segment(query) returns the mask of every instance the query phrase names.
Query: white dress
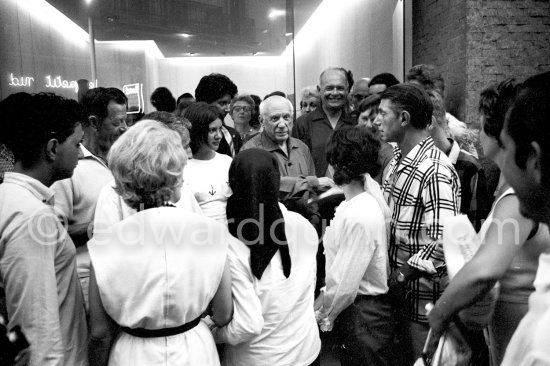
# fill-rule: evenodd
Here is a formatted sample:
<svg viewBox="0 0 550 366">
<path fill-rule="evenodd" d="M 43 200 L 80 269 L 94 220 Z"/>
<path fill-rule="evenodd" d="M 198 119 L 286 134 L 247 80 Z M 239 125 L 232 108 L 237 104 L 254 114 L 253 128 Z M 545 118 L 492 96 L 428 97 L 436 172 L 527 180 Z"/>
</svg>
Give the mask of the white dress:
<svg viewBox="0 0 550 366">
<path fill-rule="evenodd" d="M 97 232 L 88 245 L 103 306 L 110 317 L 121 326 L 131 328 L 159 329 L 176 327 L 191 322 L 203 313 L 215 294 L 220 283 L 227 255 L 228 231 L 223 225 L 203 216 L 173 207 L 162 207 L 142 211 L 123 220 L 108 230 Z M 183 333 L 167 337 L 141 338 L 122 332 L 112 346 L 108 365 L 219 365 L 219 360 L 212 335 L 207 325 L 201 321 L 197 326 Z"/>
</svg>

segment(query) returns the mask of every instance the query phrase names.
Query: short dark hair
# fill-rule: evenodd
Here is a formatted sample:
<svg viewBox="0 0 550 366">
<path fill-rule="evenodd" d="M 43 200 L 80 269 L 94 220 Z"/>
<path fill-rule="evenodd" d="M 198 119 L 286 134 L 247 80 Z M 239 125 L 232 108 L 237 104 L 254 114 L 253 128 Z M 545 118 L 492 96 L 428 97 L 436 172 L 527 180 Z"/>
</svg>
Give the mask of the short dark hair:
<svg viewBox="0 0 550 366">
<path fill-rule="evenodd" d="M 176 108 L 176 101 L 169 89 L 165 87 L 158 87 L 152 92 L 150 99 L 152 105 L 159 111 L 173 112 Z"/>
<path fill-rule="evenodd" d="M 150 113 L 149 113 L 143 117 L 143 120 L 154 120 L 162 123 L 169 128 L 177 132 L 183 140 L 185 138 L 190 138 L 189 132 L 192 126 L 190 122 L 186 118 L 177 116 L 173 113 L 168 112 L 164 111 L 155 111 Z"/>
<path fill-rule="evenodd" d="M 39 161 L 41 155 L 40 151 L 49 140 L 55 137 L 61 144 L 73 133 L 77 124 L 81 122 L 81 107 L 75 100 L 69 99 L 50 93 L 31 94 L 20 92 L 9 96 L 0 102 L 0 128 L 1 132 L 0 143 L 4 143 L 13 153 L 16 161 L 21 161 L 25 166 L 29 166 Z"/>
<path fill-rule="evenodd" d="M 501 144 L 500 136 L 504 123 L 507 110 L 509 109 L 516 94 L 518 86 L 513 78 L 510 78 L 496 84 L 491 85 L 483 90 L 480 95 L 478 110 L 485 117 L 484 120 L 483 131 L 489 136 L 493 137 Z"/>
<path fill-rule="evenodd" d="M 533 141 L 538 143 L 541 149 L 542 157 L 542 167 L 543 176 L 542 181 L 546 186 L 550 185 L 548 178 L 550 175 L 550 124 L 548 121 L 550 114 L 550 72 L 546 72 L 527 78 L 518 88 L 516 96 L 506 116 L 506 128 L 509 135 L 514 141 L 516 146 L 516 152 L 515 161 L 519 167 L 524 168 L 531 149 L 531 144 Z"/>
<path fill-rule="evenodd" d="M 439 72 L 436 71 L 434 65 L 422 64 L 413 66 L 407 73 L 406 76 L 406 81 L 410 82 L 414 80 L 421 84 L 426 90 L 439 90 L 440 94 L 443 94 L 445 89 L 444 80 Z"/>
<path fill-rule="evenodd" d="M 253 94 L 249 96 L 254 100 L 255 103 L 254 108 L 254 113 L 253 113 L 250 121 L 249 124 L 252 128 L 259 128 L 261 124 L 259 120 L 259 106 L 262 101 L 260 97 L 257 95 Z"/>
<path fill-rule="evenodd" d="M 372 94 L 364 99 L 360 102 L 357 109 L 359 113 L 364 113 L 367 109 L 375 107 L 377 108 L 380 104 L 381 98 L 379 94 Z"/>
<path fill-rule="evenodd" d="M 347 184 L 354 180 L 363 180 L 363 174 L 368 173 L 373 177 L 377 175 L 381 167 L 378 161 L 378 155 L 380 147 L 380 141 L 376 138 L 363 126 L 355 126 L 353 127 L 344 127 L 337 130 L 333 133 L 327 145 L 326 154 L 326 158 L 328 162 L 334 169 L 334 182 L 338 185 Z"/>
<path fill-rule="evenodd" d="M 109 88 L 98 87 L 89 90 L 84 96 L 82 102 L 82 110 L 83 114 L 82 123 L 84 126 L 88 126 L 89 122 L 88 118 L 94 114 L 100 121 L 103 121 L 108 115 L 108 106 L 111 101 L 113 101 L 118 104 L 122 104 L 127 105 L 127 96 L 119 89 L 111 87 Z"/>
<path fill-rule="evenodd" d="M 399 81 L 393 74 L 389 73 L 380 73 L 382 74 L 375 75 L 371 80 L 368 85 L 369 87 L 373 85 L 380 84 L 386 85 L 388 88 L 394 85 L 399 84 Z"/>
<path fill-rule="evenodd" d="M 219 118 L 219 111 L 215 106 L 202 102 L 197 102 L 190 105 L 185 111 L 184 116 L 186 118 L 191 122 L 192 127 L 190 133 L 191 142 L 190 146 L 193 154 L 196 154 L 201 146 L 206 143 L 209 129 L 209 124 Z"/>
<path fill-rule="evenodd" d="M 213 74 L 206 75 L 201 78 L 195 90 L 196 101 L 201 102 L 212 103 L 228 94 L 231 99 L 238 93 L 237 86 L 225 75 L 217 73 L 211 73 Z"/>
<path fill-rule="evenodd" d="M 287 97 L 285 93 L 281 91 L 274 91 L 266 95 L 265 96 L 263 100 L 265 100 L 270 97 L 273 96 L 280 96 L 284 98 L 286 98 Z"/>
<path fill-rule="evenodd" d="M 180 101 L 184 98 L 188 98 L 195 99 L 191 93 L 187 92 L 186 92 L 182 94 L 177 98 L 176 105 L 179 105 Z"/>
<path fill-rule="evenodd" d="M 417 129 L 423 129 L 430 125 L 433 111 L 433 106 L 430 98 L 424 89 L 412 84 L 397 84 L 386 89 L 381 95 L 381 99 L 387 99 L 391 101 L 396 109 L 395 112 L 407 111 L 411 118 L 410 122 L 411 126 Z"/>
</svg>

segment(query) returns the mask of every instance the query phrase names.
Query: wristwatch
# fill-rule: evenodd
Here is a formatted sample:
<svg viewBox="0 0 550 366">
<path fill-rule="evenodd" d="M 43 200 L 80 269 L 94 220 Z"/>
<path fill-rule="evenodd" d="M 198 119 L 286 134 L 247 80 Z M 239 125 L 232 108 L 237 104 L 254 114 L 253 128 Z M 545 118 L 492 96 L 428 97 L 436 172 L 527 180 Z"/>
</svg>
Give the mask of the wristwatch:
<svg viewBox="0 0 550 366">
<path fill-rule="evenodd" d="M 404 274 L 400 271 L 397 272 L 399 272 L 397 276 L 397 282 L 401 284 L 405 283 L 406 281 Z"/>
</svg>

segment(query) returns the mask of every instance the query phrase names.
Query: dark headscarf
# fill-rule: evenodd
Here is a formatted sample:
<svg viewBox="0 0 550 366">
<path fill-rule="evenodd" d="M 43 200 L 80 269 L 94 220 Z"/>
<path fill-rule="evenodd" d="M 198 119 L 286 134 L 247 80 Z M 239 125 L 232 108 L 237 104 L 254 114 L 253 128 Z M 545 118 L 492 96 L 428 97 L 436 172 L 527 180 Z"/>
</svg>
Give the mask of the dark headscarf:
<svg viewBox="0 0 550 366">
<path fill-rule="evenodd" d="M 259 149 L 251 149 L 240 152 L 234 159 L 229 170 L 229 184 L 233 192 L 227 203 L 227 217 L 229 221 L 229 230 L 231 234 L 249 246 L 251 253 L 251 268 L 254 275 L 259 279 L 275 254 L 279 250 L 281 255 L 284 275 L 288 278 L 291 270 L 291 261 L 285 233 L 285 226 L 283 216 L 278 204 L 278 198 L 280 182 L 280 175 L 276 159 L 269 152 Z"/>
</svg>

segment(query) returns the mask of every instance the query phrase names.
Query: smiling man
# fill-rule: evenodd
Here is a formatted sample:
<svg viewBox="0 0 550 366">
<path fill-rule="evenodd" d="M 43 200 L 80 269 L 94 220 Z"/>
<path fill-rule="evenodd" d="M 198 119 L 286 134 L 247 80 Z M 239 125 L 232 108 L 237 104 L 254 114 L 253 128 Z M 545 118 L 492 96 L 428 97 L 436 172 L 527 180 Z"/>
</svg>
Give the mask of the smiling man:
<svg viewBox="0 0 550 366">
<path fill-rule="evenodd" d="M 126 122 L 127 98 L 123 92 L 116 88 L 108 88 L 98 87 L 88 91 L 82 100 L 84 138 L 83 143 L 80 147 L 80 154 L 77 166 L 72 177 L 57 182 L 51 186 L 56 194 L 55 206 L 61 213 L 62 217 L 68 224 L 68 232 L 77 249 L 77 270 L 87 305 L 88 299 L 88 286 L 90 266 L 90 260 L 86 244 L 91 237 L 91 227 L 93 222 L 96 204 L 101 189 L 114 178 L 107 164 L 107 156 L 113 143 L 127 130 Z"/>
<path fill-rule="evenodd" d="M 345 125 L 354 125 L 358 122 L 348 114 L 348 93 L 349 87 L 347 79 L 347 71 L 342 68 L 328 68 L 321 73 L 318 88 L 321 99 L 321 108 L 316 109 L 310 113 L 303 115 L 297 119 L 292 135 L 305 143 L 308 147 L 312 154 L 315 165 L 315 170 L 318 177 L 322 177 L 326 176 L 328 165 L 326 158 L 326 144 L 333 131 Z"/>
<path fill-rule="evenodd" d="M 402 364 L 412 364 L 420 356 L 429 328 L 425 314 L 425 305 L 429 302 L 435 303 L 445 288 L 448 281 L 442 244 L 443 225 L 445 218 L 458 215 L 460 206 L 460 185 L 459 178 L 451 162 L 445 154 L 435 147 L 434 142 L 427 129 L 431 122 L 433 106 L 426 92 L 418 87 L 410 84 L 398 84 L 382 92 L 378 115 L 375 122 L 383 140 L 397 143 L 400 150 L 389 165 L 389 174 L 383 185 L 384 195 L 392 212 L 390 227 L 389 259 L 392 272 L 389 279 L 390 294 L 395 294 L 394 298 L 400 309 L 399 330 L 399 354 L 403 357 Z"/>
</svg>

